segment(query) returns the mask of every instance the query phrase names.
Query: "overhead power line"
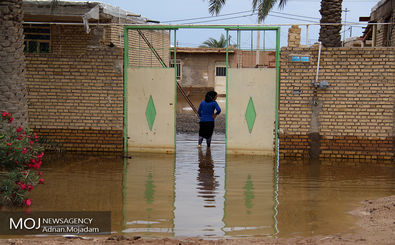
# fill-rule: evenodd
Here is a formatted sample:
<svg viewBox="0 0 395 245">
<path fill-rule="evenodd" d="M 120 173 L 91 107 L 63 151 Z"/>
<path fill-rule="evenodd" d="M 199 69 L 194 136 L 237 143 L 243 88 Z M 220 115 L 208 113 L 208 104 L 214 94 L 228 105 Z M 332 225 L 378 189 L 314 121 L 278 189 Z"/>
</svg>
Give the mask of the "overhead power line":
<svg viewBox="0 0 395 245">
<path fill-rule="evenodd" d="M 202 21 L 193 22 L 185 23 L 183 24 L 196 24 L 203 23 L 212 22 L 224 20 L 234 19 L 246 17 L 252 16 L 255 14 L 247 14 L 249 15 L 244 15 L 240 16 L 232 17 L 217 19 Z"/>
<path fill-rule="evenodd" d="M 242 11 L 226 14 L 214 16 L 196 17 L 197 18 L 181 19 L 173 20 L 161 21 L 161 23 L 180 22 L 194 20 L 198 20 L 211 19 L 213 20 L 203 21 L 198 21 L 186 23 L 184 24 L 193 24 L 204 23 L 213 21 L 226 20 L 240 18 L 248 17 L 250 16 L 257 15 L 257 12 L 253 12 L 252 10 L 245 10 L 247 11 Z M 319 18 L 306 16 L 299 15 L 286 13 L 283 13 L 275 11 L 270 11 L 272 12 L 279 15 L 268 14 L 268 16 L 272 16 L 282 18 L 295 20 L 310 21 L 312 20 L 311 19 L 315 20 L 319 20 Z M 219 18 L 219 17 L 235 15 L 239 14 L 243 14 L 244 13 L 249 13 L 251 14 L 231 17 L 225 18 Z M 288 17 L 289 16 L 299 17 L 301 18 L 296 18 Z M 282 15 L 287 15 L 285 16 L 280 16 Z"/>
<path fill-rule="evenodd" d="M 312 21 L 310 20 L 303 19 L 299 18 L 287 17 L 277 15 L 269 14 L 267 15 L 270 16 L 277 17 L 281 18 L 293 20 L 308 21 Z M 315 21 L 315 23 L 319 23 L 317 22 Z"/>
<path fill-rule="evenodd" d="M 311 17 L 299 15 L 286 13 L 278 12 L 274 11 L 270 11 L 270 13 L 282 14 L 290 16 L 305 18 L 310 19 L 320 20 L 320 18 L 315 17 Z"/>
<path fill-rule="evenodd" d="M 203 19 L 215 18 L 219 17 L 232 15 L 245 13 L 250 12 L 252 12 L 252 10 L 246 10 L 248 11 L 243 11 L 237 12 L 226 14 L 214 16 L 197 17 L 195 18 L 185 19 L 171 20 L 165 21 L 161 21 L 161 23 L 177 22 L 184 21 L 194 20 Z"/>
<path fill-rule="evenodd" d="M 197 24 L 211 22 L 219 21 L 223 20 L 227 20 L 241 18 L 253 16 L 255 16 L 258 14 L 256 13 L 252 13 L 252 14 L 236 16 L 232 17 L 216 19 L 201 21 L 197 21 L 193 22 L 183 23 L 184 24 Z M 268 16 L 271 16 L 286 19 L 292 20 L 305 21 L 314 23 L 318 23 L 317 21 L 311 22 L 313 21 L 299 18 L 287 17 L 279 15 L 268 14 Z"/>
</svg>

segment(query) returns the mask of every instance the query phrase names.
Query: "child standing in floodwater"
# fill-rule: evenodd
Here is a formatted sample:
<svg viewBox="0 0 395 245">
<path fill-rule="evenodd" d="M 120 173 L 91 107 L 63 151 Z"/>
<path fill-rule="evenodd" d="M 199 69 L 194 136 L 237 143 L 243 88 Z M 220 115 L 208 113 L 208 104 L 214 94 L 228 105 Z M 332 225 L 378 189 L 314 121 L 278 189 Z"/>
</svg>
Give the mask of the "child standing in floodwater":
<svg viewBox="0 0 395 245">
<path fill-rule="evenodd" d="M 204 138 L 206 139 L 207 147 L 211 147 L 211 140 L 214 128 L 214 123 L 216 116 L 220 114 L 221 110 L 217 102 L 216 101 L 217 97 L 217 93 L 214 91 L 209 91 L 206 95 L 204 100 L 200 103 L 198 111 L 198 114 L 200 118 L 199 126 L 199 134 L 198 147 L 201 147 Z"/>
</svg>

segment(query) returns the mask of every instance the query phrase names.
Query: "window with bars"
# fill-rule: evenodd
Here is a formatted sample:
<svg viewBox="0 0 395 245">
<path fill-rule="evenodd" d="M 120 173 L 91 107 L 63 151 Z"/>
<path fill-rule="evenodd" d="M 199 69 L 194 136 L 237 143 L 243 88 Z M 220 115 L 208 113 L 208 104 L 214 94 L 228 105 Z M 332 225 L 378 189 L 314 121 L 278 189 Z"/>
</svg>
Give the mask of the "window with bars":
<svg viewBox="0 0 395 245">
<path fill-rule="evenodd" d="M 226 76 L 226 67 L 216 67 L 216 76 Z"/>
<path fill-rule="evenodd" d="M 48 24 L 23 24 L 25 38 L 24 39 L 24 46 L 25 44 L 24 51 L 26 53 L 49 53 L 50 51 L 50 25 Z"/>
<path fill-rule="evenodd" d="M 181 78 L 181 64 L 179 60 L 176 60 L 177 77 L 177 80 L 180 80 Z M 173 59 L 170 63 L 170 67 L 172 67 L 173 69 L 174 65 L 174 61 Z"/>
</svg>

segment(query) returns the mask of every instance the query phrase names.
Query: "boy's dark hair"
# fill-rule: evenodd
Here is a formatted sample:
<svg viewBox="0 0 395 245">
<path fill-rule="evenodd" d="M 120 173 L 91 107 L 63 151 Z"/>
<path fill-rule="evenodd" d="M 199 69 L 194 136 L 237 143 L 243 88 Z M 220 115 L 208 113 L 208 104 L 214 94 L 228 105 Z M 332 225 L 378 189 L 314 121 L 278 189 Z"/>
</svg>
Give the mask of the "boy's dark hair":
<svg viewBox="0 0 395 245">
<path fill-rule="evenodd" d="M 207 92 L 205 96 L 205 101 L 207 102 L 211 102 L 215 100 L 213 99 L 217 96 L 217 92 L 213 91 L 208 91 L 210 92 Z"/>
</svg>

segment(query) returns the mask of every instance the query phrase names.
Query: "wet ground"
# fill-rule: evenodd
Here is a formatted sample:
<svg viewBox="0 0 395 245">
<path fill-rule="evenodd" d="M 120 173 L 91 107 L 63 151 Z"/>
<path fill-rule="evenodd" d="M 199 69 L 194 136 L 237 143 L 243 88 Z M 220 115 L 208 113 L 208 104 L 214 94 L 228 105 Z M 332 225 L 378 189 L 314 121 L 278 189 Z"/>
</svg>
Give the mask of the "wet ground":
<svg viewBox="0 0 395 245">
<path fill-rule="evenodd" d="M 132 159 L 124 159 L 118 156 L 84 156 L 73 154 L 67 154 L 59 158 L 48 159 L 42 167 L 46 184 L 37 187 L 31 194 L 32 204 L 29 211 L 111 211 L 112 230 L 120 234 L 159 237 L 245 237 L 273 236 L 284 237 L 305 236 L 352 232 L 359 228 L 355 225 L 357 218 L 348 212 L 359 206 L 361 201 L 395 194 L 395 165 L 375 163 L 337 162 L 300 162 L 281 160 L 277 173 L 274 159 L 270 157 L 254 156 L 225 156 L 225 140 L 222 134 L 214 135 L 213 144 L 210 150 L 206 149 L 205 145 L 200 149 L 196 147 L 197 134 L 177 134 L 177 155 L 143 154 L 132 154 Z"/>
</svg>

